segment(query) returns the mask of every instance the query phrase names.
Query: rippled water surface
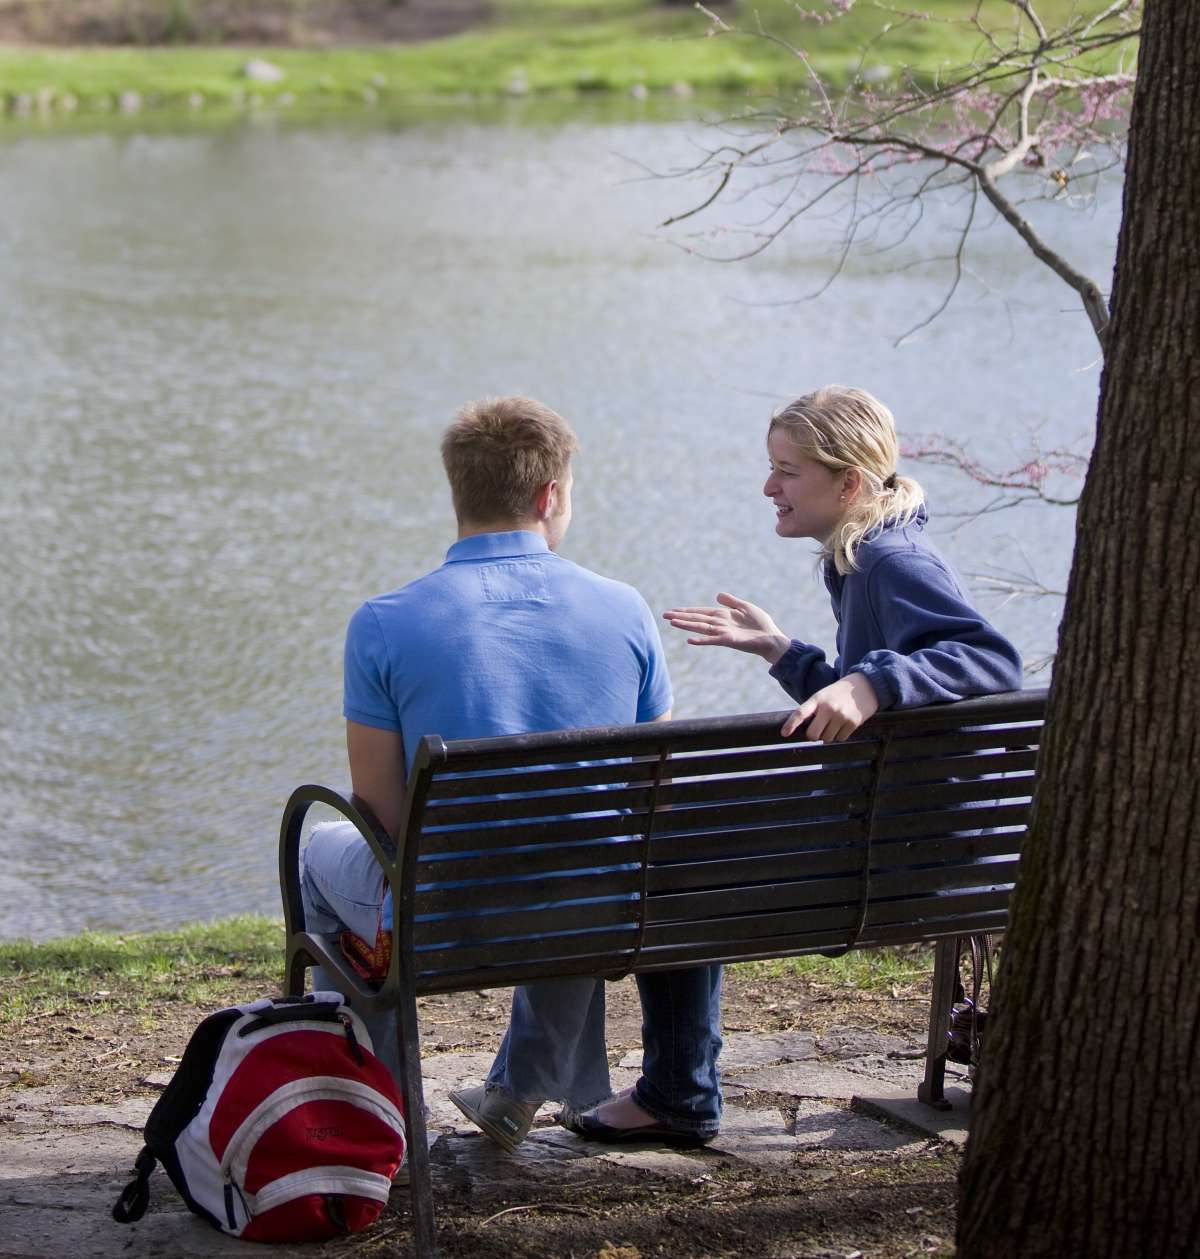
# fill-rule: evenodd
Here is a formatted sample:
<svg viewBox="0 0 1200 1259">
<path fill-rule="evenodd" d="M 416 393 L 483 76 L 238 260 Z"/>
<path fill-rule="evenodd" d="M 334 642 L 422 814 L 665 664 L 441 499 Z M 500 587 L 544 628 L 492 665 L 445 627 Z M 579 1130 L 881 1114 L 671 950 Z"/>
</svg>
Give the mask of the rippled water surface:
<svg viewBox="0 0 1200 1259">
<path fill-rule="evenodd" d="M 282 127 L 265 123 L 198 132 L 0 135 L 0 341 L 2 348 L 0 783 L 6 822 L 0 885 L 0 936 L 57 934 L 86 925 L 141 928 L 245 910 L 277 911 L 275 832 L 281 803 L 299 780 L 345 783 L 339 656 L 345 621 L 360 600 L 436 566 L 454 534 L 435 444 L 457 404 L 481 393 L 531 392 L 569 416 L 583 439 L 568 557 L 639 586 L 656 609 L 729 589 L 765 604 L 792 633 L 832 644 L 832 622 L 805 543 L 778 541 L 762 487 L 765 417 L 784 398 L 827 381 L 859 382 L 890 401 L 905 432 L 941 430 L 1000 463 L 1015 463 L 1033 428 L 1046 446 L 1075 441 L 1092 426 L 1098 382 L 1093 337 L 1070 295 L 1000 226 L 979 237 L 966 286 L 946 317 L 899 350 L 893 339 L 937 302 L 944 279 L 900 266 L 946 249 L 938 208 L 899 251 L 855 264 L 818 302 L 785 304 L 820 279 L 833 243 L 820 224 L 750 264 L 710 264 L 663 240 L 654 224 L 687 205 L 696 188 L 637 178 L 631 157 L 661 168 L 690 159 L 695 124 L 582 115 L 553 123 L 519 115 Z M 1017 570 L 1054 587 L 1065 582 L 1073 520 L 1065 509 L 1002 511 L 966 526 L 951 513 L 987 503 L 986 494 L 945 472 L 922 470 L 944 547 L 963 571 Z M 780 708 L 786 700 L 753 660 L 667 641 L 681 716 Z M 1108 280 L 1120 204 L 1113 188 L 1095 212 L 1057 221 L 1058 207 L 1032 206 L 1085 268 Z M 985 604 L 1031 659 L 1053 651 L 1059 600 Z"/>
</svg>

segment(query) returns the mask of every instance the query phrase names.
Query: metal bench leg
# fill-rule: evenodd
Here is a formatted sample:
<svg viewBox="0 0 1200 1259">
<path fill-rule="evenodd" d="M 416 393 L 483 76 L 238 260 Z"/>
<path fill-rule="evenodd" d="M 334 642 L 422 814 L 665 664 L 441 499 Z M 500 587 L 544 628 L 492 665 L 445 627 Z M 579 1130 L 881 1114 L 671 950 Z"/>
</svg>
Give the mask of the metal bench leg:
<svg viewBox="0 0 1200 1259">
<path fill-rule="evenodd" d="M 397 1007 L 396 1016 L 402 1087 L 406 1106 L 407 1154 L 412 1202 L 413 1235 L 415 1252 L 418 1259 L 431 1259 L 436 1253 L 435 1224 L 427 1134 L 424 1108 L 416 1001 L 410 985 L 406 983 Z"/>
<path fill-rule="evenodd" d="M 304 996 L 306 968 L 306 960 L 302 953 L 298 952 L 289 957 L 286 965 L 283 989 L 285 996 L 294 997 Z"/>
<path fill-rule="evenodd" d="M 941 1110 L 952 1109 L 944 1094 L 944 1079 L 948 1047 L 948 1039 L 958 966 L 959 942 L 957 938 L 941 939 L 936 946 L 934 973 L 931 996 L 925 1078 L 918 1088 L 918 1098 L 922 1103 Z"/>
</svg>

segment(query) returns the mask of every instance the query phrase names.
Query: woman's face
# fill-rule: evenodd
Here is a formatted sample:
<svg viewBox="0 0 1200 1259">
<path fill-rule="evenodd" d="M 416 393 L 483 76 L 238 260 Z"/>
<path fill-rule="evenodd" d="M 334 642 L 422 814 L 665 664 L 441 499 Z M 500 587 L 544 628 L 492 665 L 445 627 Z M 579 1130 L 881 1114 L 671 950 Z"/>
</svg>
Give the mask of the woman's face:
<svg viewBox="0 0 1200 1259">
<path fill-rule="evenodd" d="M 788 439 L 781 429 L 777 428 L 769 433 L 768 448 L 771 470 L 762 491 L 772 500 L 777 512 L 776 533 L 783 537 L 810 538 L 823 542 L 833 533 L 846 512 L 846 473 L 832 472 L 804 453 L 803 449 Z"/>
</svg>

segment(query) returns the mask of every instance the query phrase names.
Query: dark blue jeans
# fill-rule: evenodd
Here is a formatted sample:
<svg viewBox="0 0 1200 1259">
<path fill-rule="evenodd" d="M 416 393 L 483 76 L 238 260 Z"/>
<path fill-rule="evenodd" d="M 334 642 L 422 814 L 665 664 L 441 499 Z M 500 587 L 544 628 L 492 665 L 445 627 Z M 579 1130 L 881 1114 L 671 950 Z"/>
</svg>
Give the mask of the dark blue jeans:
<svg viewBox="0 0 1200 1259">
<path fill-rule="evenodd" d="M 634 1101 L 658 1122 L 673 1129 L 700 1134 L 714 1134 L 719 1130 L 722 1105 L 717 1060 L 723 1042 L 720 1033 L 720 997 L 722 966 L 715 965 L 637 975 L 643 1014 L 643 1073 L 634 1089 Z"/>
</svg>

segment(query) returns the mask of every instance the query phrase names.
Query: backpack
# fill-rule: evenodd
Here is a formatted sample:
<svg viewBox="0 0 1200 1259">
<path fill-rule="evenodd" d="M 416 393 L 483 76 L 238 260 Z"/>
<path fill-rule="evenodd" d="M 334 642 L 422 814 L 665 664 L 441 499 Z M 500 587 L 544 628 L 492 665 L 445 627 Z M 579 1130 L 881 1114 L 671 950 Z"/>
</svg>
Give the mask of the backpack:
<svg viewBox="0 0 1200 1259">
<path fill-rule="evenodd" d="M 141 1219 L 149 1202 L 149 1176 L 160 1161 L 189 1208 L 224 1233 L 247 1240 L 270 1242 L 318 1241 L 365 1228 L 379 1216 L 387 1202 L 392 1179 L 404 1162 L 406 1146 L 403 1104 L 390 1071 L 372 1054 L 369 1033 L 338 992 L 317 992 L 301 998 L 262 999 L 207 1016 L 192 1035 L 178 1069 L 149 1116 L 133 1179 L 113 1208 L 113 1218 L 124 1224 Z"/>
</svg>

